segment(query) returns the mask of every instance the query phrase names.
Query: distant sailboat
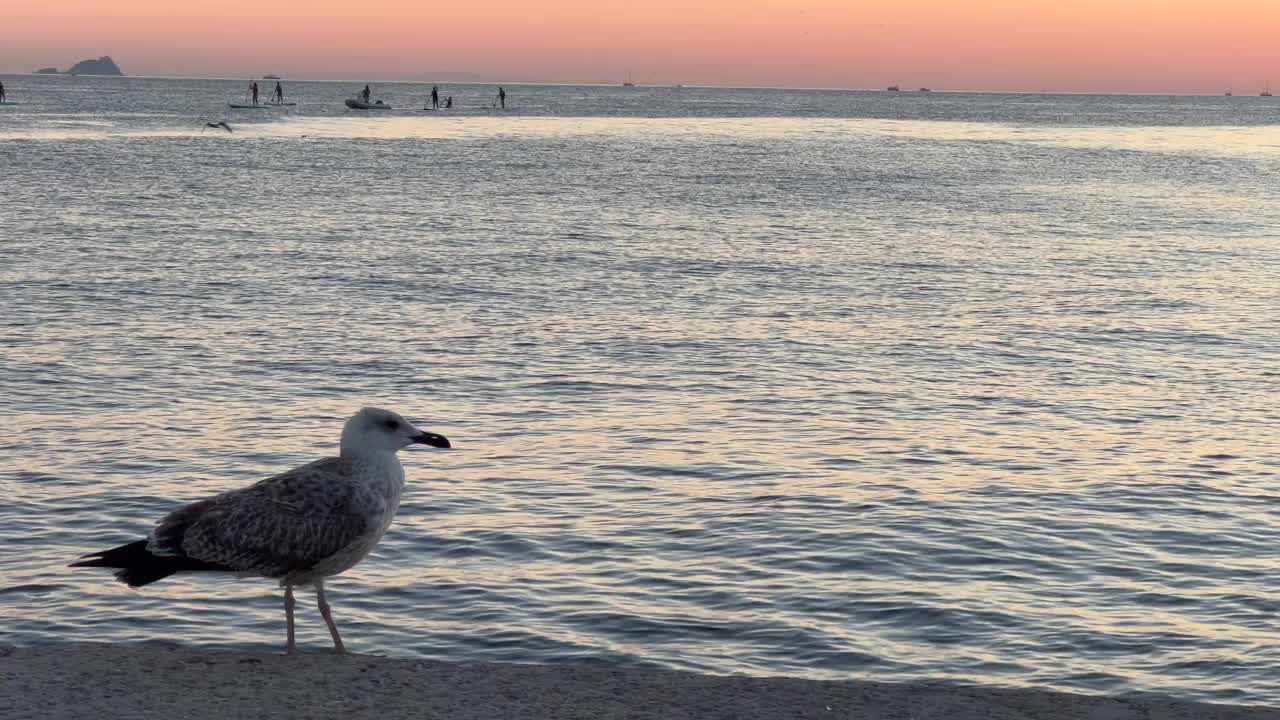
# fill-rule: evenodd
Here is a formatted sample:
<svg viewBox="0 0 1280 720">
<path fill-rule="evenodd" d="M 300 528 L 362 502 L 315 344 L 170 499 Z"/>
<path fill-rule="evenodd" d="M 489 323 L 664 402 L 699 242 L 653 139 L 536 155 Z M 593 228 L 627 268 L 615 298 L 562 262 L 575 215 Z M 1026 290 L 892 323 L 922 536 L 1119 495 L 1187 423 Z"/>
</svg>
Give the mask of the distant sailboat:
<svg viewBox="0 0 1280 720">
<path fill-rule="evenodd" d="M 632 76 L 630 71 L 628 71 L 627 79 L 622 85 L 623 87 L 628 88 L 632 88 L 636 87 L 632 80 Z"/>
<path fill-rule="evenodd" d="M 888 87 L 887 86 L 886 91 L 895 92 L 899 92 L 901 88 L 897 85 L 892 85 Z"/>
<path fill-rule="evenodd" d="M 1264 91 L 1260 93 L 1260 97 L 1271 97 L 1273 96 L 1269 88 L 1269 80 L 1265 86 Z"/>
</svg>

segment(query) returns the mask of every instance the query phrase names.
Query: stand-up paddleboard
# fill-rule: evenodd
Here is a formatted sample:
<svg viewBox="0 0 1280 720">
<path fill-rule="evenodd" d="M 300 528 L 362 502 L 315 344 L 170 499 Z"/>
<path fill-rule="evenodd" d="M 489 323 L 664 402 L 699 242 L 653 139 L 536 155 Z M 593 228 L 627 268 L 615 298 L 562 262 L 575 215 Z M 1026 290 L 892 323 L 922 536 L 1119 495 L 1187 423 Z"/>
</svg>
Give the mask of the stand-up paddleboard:
<svg viewBox="0 0 1280 720">
<path fill-rule="evenodd" d="M 256 105 L 243 103 L 228 103 L 228 106 L 233 109 L 268 109 L 271 107 L 266 104 L 260 104 Z"/>
<path fill-rule="evenodd" d="M 392 109 L 390 105 L 384 103 L 380 100 L 370 103 L 366 103 L 362 101 L 354 99 L 348 99 L 344 101 L 347 107 L 352 109 L 373 110 L 387 110 Z"/>
<path fill-rule="evenodd" d="M 295 102 L 270 102 L 269 105 L 277 107 L 291 106 L 295 106 L 298 104 Z"/>
<path fill-rule="evenodd" d="M 19 103 L 15 101 L 0 101 L 0 105 L 18 105 Z"/>
</svg>

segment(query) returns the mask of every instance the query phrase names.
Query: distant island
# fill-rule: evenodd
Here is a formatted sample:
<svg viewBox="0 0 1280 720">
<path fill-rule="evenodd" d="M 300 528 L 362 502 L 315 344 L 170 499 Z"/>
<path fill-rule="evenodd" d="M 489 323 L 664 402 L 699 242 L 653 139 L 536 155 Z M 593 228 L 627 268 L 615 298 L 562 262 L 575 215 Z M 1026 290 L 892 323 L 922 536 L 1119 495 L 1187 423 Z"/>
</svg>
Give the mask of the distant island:
<svg viewBox="0 0 1280 720">
<path fill-rule="evenodd" d="M 109 56 L 103 56 L 95 60 L 85 60 L 77 63 L 68 70 L 66 74 L 73 75 L 81 74 L 88 75 L 96 75 L 123 76 L 124 74 Z"/>
<path fill-rule="evenodd" d="M 109 56 L 103 56 L 95 60 L 91 59 L 80 61 L 65 72 L 69 75 L 88 75 L 121 76 L 125 75 Z M 58 69 L 50 67 L 37 70 L 35 74 L 59 74 Z"/>
</svg>

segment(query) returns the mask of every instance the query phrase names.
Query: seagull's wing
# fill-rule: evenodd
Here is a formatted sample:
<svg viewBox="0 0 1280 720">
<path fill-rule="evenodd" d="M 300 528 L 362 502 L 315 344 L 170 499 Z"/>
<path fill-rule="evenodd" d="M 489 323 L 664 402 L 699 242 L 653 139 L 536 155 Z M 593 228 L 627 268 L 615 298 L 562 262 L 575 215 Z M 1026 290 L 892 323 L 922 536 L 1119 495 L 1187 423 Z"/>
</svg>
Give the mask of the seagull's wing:
<svg viewBox="0 0 1280 720">
<path fill-rule="evenodd" d="M 188 505 L 166 516 L 148 538 L 147 550 L 156 555 L 179 555 L 236 571 L 274 577 L 305 571 L 368 535 L 386 502 L 351 479 L 350 466 L 338 458 L 326 458 L 267 479 L 252 486 Z"/>
</svg>

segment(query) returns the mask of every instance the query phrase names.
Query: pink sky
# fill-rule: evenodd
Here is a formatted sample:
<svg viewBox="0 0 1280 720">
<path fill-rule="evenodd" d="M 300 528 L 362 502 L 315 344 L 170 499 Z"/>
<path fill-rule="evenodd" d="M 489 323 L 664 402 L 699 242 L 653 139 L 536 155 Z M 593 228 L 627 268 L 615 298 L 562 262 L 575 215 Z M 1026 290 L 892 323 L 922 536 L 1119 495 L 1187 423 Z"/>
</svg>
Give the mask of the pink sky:
<svg viewBox="0 0 1280 720">
<path fill-rule="evenodd" d="M 460 71 L 552 81 L 622 81 L 630 69 L 639 83 L 861 87 L 901 84 L 904 88 L 1167 92 L 1257 92 L 1273 74 L 1280 85 L 1280 2 L 1273 0 L 733 0 L 614 2 L 607 0 L 480 0 L 436 6 L 419 0 L 368 0 L 356 2 L 282 0 L 266 7 L 251 0 L 5 0 L 0 72 L 26 72 L 48 65 L 64 69 L 77 60 L 109 54 L 130 74 L 248 77 L 273 72 L 289 77 L 387 79 L 426 76 L 433 71 Z"/>
</svg>

